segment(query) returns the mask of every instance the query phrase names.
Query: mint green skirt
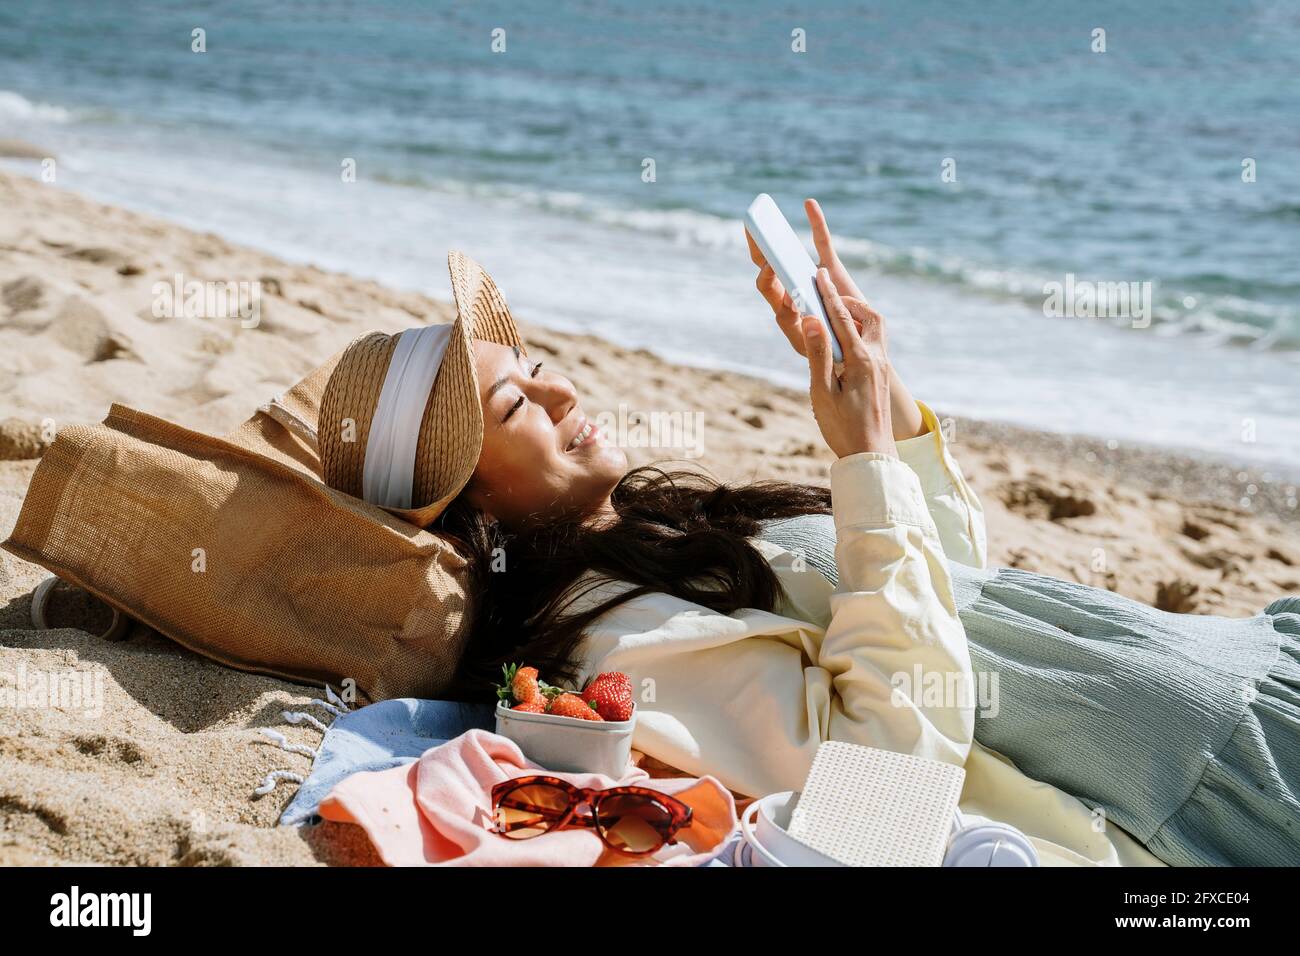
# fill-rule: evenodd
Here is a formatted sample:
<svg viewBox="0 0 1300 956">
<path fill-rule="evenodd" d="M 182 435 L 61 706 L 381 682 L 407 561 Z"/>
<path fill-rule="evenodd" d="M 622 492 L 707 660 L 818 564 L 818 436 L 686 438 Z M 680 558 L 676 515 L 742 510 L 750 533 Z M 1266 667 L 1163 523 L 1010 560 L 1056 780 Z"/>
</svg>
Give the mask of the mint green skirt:
<svg viewBox="0 0 1300 956">
<path fill-rule="evenodd" d="M 1255 617 L 1236 619 L 1163 612 L 1104 590 L 1012 569 L 1001 569 L 990 575 L 954 567 L 961 619 L 966 630 L 975 671 L 997 676 L 997 706 L 977 709 L 975 736 L 980 742 L 1012 759 L 1027 775 L 1071 793 L 1135 837 L 1162 861 L 1174 865 L 1300 865 L 1300 597 L 1280 598 Z"/>
</svg>

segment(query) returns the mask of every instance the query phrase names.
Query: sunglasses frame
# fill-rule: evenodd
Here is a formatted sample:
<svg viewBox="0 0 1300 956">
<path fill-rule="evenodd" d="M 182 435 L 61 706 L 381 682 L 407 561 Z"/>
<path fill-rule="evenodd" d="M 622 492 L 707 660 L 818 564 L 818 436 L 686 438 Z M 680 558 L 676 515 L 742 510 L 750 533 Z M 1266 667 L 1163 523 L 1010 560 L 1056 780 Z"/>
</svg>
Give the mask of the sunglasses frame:
<svg viewBox="0 0 1300 956">
<path fill-rule="evenodd" d="M 503 829 L 496 819 L 501 800 L 512 791 L 526 786 L 550 785 L 568 794 L 570 799 L 567 809 L 558 823 L 535 835 L 576 827 L 592 828 L 607 848 L 624 855 L 640 857 L 655 853 L 664 846 L 676 843 L 676 833 L 690 824 L 693 814 L 692 807 L 671 796 L 649 788 L 634 786 L 619 786 L 607 789 L 581 788 L 559 778 L 546 775 L 527 775 L 500 782 L 492 787 L 492 810 L 496 833 L 508 838 L 509 829 Z M 664 807 L 670 817 L 670 823 L 660 843 L 648 850 L 634 851 L 613 845 L 607 838 L 599 822 L 601 801 L 611 796 L 637 796 L 647 798 Z M 577 810 L 585 804 L 592 811 L 586 816 L 577 816 Z M 536 824 L 522 824 L 521 828 Z"/>
</svg>

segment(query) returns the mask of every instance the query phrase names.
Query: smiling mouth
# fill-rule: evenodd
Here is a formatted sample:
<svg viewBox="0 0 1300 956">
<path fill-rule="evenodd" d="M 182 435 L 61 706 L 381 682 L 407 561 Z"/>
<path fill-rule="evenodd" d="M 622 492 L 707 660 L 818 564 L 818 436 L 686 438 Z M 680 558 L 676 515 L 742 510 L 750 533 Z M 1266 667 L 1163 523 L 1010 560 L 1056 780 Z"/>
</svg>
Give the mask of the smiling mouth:
<svg viewBox="0 0 1300 956">
<path fill-rule="evenodd" d="M 566 447 L 566 452 L 571 452 L 576 450 L 588 441 L 592 436 L 596 434 L 596 428 L 593 422 L 589 420 L 584 420 L 584 424 Z"/>
</svg>

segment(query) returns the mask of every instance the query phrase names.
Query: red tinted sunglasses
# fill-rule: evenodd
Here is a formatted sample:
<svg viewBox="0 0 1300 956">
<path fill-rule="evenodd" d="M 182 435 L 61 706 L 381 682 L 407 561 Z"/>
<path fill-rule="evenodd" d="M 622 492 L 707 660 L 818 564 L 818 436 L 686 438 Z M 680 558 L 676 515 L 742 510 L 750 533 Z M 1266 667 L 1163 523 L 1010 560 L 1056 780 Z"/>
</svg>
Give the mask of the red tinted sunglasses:
<svg viewBox="0 0 1300 956">
<path fill-rule="evenodd" d="M 691 822 L 692 808 L 675 798 L 648 788 L 624 786 L 601 790 L 580 788 L 556 777 L 531 775 L 500 782 L 492 788 L 492 809 L 497 832 L 510 839 L 528 839 L 545 833 L 572 827 L 593 828 L 607 847 L 620 853 L 637 856 L 648 855 L 675 841 L 675 834 Z"/>
</svg>

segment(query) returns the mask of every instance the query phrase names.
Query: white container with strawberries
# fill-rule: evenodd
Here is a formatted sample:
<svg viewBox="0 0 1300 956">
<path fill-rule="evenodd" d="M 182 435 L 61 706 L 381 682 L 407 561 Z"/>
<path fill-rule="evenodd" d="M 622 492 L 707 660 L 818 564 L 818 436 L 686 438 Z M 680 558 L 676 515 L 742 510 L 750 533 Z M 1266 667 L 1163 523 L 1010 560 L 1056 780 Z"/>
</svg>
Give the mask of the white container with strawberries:
<svg viewBox="0 0 1300 956">
<path fill-rule="evenodd" d="M 541 682 L 536 668 L 513 665 L 503 668 L 505 683 L 497 689 L 496 733 L 513 740 L 530 760 L 551 771 L 600 773 L 618 780 L 628 768 L 636 716 L 630 680 L 626 675 L 615 672 L 598 674 L 580 691 L 570 691 Z"/>
</svg>

